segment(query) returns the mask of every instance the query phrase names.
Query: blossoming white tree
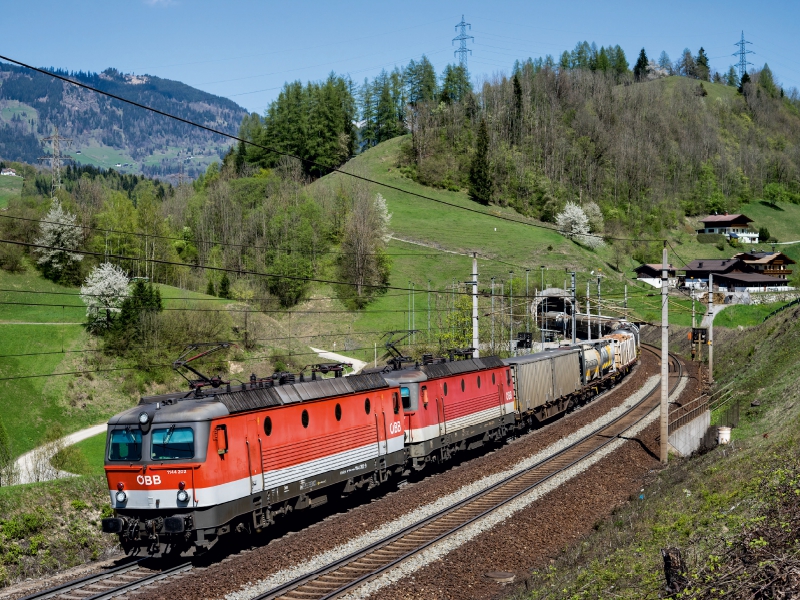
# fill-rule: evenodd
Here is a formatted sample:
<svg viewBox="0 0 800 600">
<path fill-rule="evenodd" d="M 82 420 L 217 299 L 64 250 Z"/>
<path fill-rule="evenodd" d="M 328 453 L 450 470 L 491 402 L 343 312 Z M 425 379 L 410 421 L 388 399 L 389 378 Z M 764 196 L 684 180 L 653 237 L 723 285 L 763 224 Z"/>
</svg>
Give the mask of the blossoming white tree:
<svg viewBox="0 0 800 600">
<path fill-rule="evenodd" d="M 94 268 L 87 278 L 80 290 L 81 298 L 87 306 L 87 316 L 90 328 L 95 329 L 106 328 L 110 325 L 113 313 L 120 313 L 120 307 L 129 293 L 129 279 L 125 271 L 113 264 L 106 262 Z"/>
<path fill-rule="evenodd" d="M 563 211 L 556 216 L 556 224 L 558 229 L 562 234 L 579 243 L 592 249 L 598 248 L 604 245 L 603 239 L 595 235 L 590 235 L 590 230 L 589 219 L 581 207 L 572 202 L 567 202 Z"/>
<path fill-rule="evenodd" d="M 76 216 L 63 209 L 58 198 L 54 197 L 49 212 L 40 225 L 40 236 L 35 240 L 35 244 L 47 247 L 35 249 L 40 256 L 37 262 L 41 265 L 46 276 L 54 280 L 59 280 L 64 272 L 71 266 L 81 261 L 84 255 L 73 251 L 80 246 L 80 228 L 75 226 Z"/>
</svg>

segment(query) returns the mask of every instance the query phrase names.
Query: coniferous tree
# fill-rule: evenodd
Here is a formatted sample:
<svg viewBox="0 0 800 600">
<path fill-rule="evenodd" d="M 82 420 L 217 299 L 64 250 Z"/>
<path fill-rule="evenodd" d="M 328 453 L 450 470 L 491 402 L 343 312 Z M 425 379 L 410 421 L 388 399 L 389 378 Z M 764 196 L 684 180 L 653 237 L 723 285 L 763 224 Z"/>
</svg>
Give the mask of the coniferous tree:
<svg viewBox="0 0 800 600">
<path fill-rule="evenodd" d="M 620 46 L 616 45 L 614 48 L 614 53 L 613 70 L 617 76 L 621 76 L 629 72 L 629 65 L 624 52 Z"/>
<path fill-rule="evenodd" d="M 750 83 L 751 80 L 749 74 L 746 72 L 742 75 L 738 89 L 739 93 L 745 94 L 747 90 L 746 89 L 746 84 Z"/>
<path fill-rule="evenodd" d="M 671 63 L 670 58 L 666 51 L 662 51 L 659 57 L 658 64 L 660 68 L 667 70 L 671 75 L 672 67 Z"/>
<path fill-rule="evenodd" d="M 225 272 L 222 277 L 220 281 L 219 288 L 219 298 L 230 299 L 230 281 L 228 277 L 227 272 Z"/>
<path fill-rule="evenodd" d="M 708 57 L 703 47 L 701 47 L 695 61 L 696 67 L 695 76 L 699 79 L 706 81 L 710 80 L 710 70 Z"/>
<path fill-rule="evenodd" d="M 644 80 L 649 70 L 648 65 L 648 60 L 644 47 L 641 50 L 633 71 L 635 80 L 640 81 Z"/>
<path fill-rule="evenodd" d="M 734 66 L 730 66 L 727 75 L 726 73 L 725 81 L 728 86 L 734 87 L 738 87 L 739 83 L 738 75 Z"/>
<path fill-rule="evenodd" d="M 601 47 L 598 55 L 597 60 L 596 69 L 604 73 L 608 72 L 611 68 L 611 64 L 607 53 L 605 47 Z"/>
<path fill-rule="evenodd" d="M 206 291 L 206 295 L 212 296 L 216 295 L 214 283 L 212 279 L 209 279 L 208 282 Z"/>
<path fill-rule="evenodd" d="M 476 150 L 470 166 L 469 179 L 469 195 L 471 199 L 484 205 L 488 205 L 492 199 L 493 189 L 493 182 L 489 162 L 489 142 L 488 131 L 485 119 L 481 119 L 478 132 Z"/>
<path fill-rule="evenodd" d="M 469 80 L 469 73 L 463 65 L 447 65 L 443 73 L 440 95 L 440 100 L 447 104 L 457 103 L 467 96 L 471 90 L 471 86 Z"/>
</svg>

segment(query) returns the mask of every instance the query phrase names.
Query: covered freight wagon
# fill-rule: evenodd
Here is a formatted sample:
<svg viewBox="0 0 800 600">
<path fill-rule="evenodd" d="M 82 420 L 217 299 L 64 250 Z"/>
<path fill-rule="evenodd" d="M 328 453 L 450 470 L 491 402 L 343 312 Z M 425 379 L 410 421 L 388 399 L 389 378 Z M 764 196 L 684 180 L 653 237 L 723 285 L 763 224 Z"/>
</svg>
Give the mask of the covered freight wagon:
<svg viewBox="0 0 800 600">
<path fill-rule="evenodd" d="M 577 348 L 571 348 L 546 351 L 524 356 L 505 359 L 503 362 L 511 367 L 517 410 L 520 416 L 532 415 L 540 422 L 567 410 L 573 395 L 581 392 L 583 384 L 581 373 L 581 350 Z"/>
</svg>

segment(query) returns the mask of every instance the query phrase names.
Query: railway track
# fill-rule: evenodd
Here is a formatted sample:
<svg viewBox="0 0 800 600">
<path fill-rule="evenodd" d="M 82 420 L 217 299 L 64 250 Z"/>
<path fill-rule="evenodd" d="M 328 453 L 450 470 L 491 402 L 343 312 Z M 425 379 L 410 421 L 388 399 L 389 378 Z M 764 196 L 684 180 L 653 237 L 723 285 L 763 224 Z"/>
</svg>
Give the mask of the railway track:
<svg viewBox="0 0 800 600">
<path fill-rule="evenodd" d="M 148 559 L 142 558 L 101 572 L 26 596 L 20 600 L 101 600 L 120 596 L 144 587 L 171 580 L 176 577 L 180 577 L 193 568 L 192 564 L 187 562 L 167 569 L 155 571 L 146 567 L 142 563 Z"/>
<path fill-rule="evenodd" d="M 476 494 L 399 532 L 311 573 L 295 579 L 256 597 L 256 600 L 330 600 L 355 589 L 475 522 L 582 461 L 611 443 L 649 414 L 658 404 L 657 386 L 626 413 L 551 457 Z M 674 391 L 682 376 L 682 365 L 675 355 L 670 354 L 670 394 Z M 658 354 L 652 347 L 641 345 L 642 350 Z"/>
<path fill-rule="evenodd" d="M 309 574 L 288 582 L 259 596 L 257 600 L 318 600 L 335 598 L 390 570 L 402 562 L 487 515 L 496 509 L 533 489 L 603 448 L 647 415 L 657 403 L 652 400 L 659 388 L 657 386 L 626 413 L 551 457 L 401 531 Z M 142 558 L 111 569 L 32 594 L 19 600 L 102 600 L 122 596 L 143 588 L 166 583 L 187 575 L 195 567 L 189 561 L 167 569 L 154 570 L 142 564 L 148 559 Z M 674 355 L 670 355 L 670 379 L 676 380 L 669 391 L 673 392 L 682 374 L 681 364 Z M 642 345 L 642 350 L 657 354 L 653 348 Z"/>
</svg>

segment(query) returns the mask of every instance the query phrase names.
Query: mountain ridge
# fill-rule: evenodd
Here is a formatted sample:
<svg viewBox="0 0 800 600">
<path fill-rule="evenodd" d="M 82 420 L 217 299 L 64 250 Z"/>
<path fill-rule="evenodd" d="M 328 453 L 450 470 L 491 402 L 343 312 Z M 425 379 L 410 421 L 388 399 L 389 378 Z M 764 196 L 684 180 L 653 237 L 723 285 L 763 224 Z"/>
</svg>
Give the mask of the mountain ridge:
<svg viewBox="0 0 800 600">
<path fill-rule="evenodd" d="M 65 151 L 76 163 L 108 168 L 114 167 L 125 172 L 168 178 L 182 172 L 189 178 L 199 176 L 210 163 L 224 155 L 231 143 L 216 135 L 95 93 L 23 67 L 0 62 L 0 158 L 34 163 L 43 153 L 39 142 L 57 127 L 61 135 L 74 140 L 71 148 Z M 181 82 L 146 74 L 123 73 L 112 67 L 98 73 L 47 68 L 50 72 L 183 118 L 235 135 L 247 110 L 228 99 L 205 92 Z"/>
</svg>

